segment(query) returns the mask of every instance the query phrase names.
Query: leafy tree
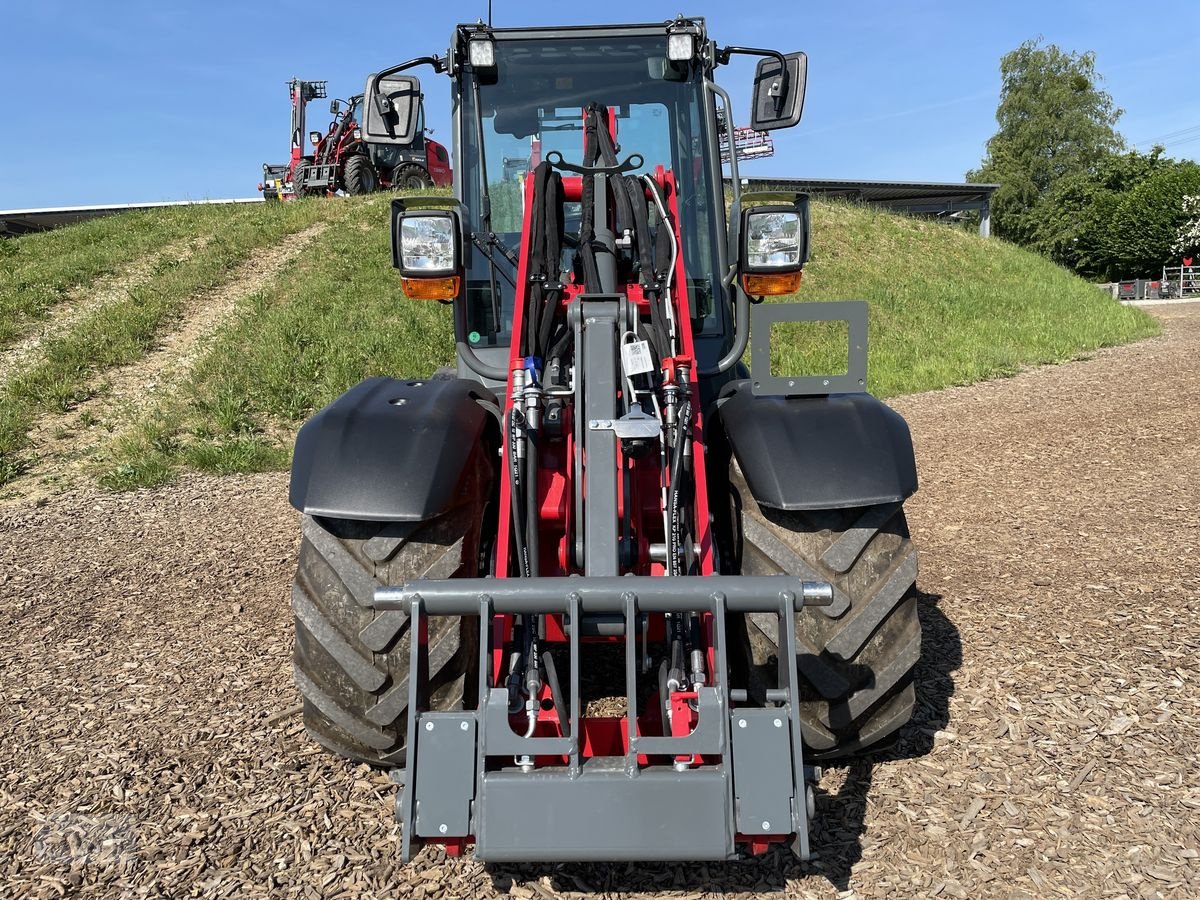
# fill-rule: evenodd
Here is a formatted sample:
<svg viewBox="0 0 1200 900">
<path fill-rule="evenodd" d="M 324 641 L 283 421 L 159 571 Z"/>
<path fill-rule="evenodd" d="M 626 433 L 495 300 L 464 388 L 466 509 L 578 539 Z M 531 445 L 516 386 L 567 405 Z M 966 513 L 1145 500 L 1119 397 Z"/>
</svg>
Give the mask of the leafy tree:
<svg viewBox="0 0 1200 900">
<path fill-rule="evenodd" d="M 1120 201 L 1113 213 L 1105 242 L 1109 257 L 1108 277 L 1113 278 L 1142 277 L 1156 274 L 1173 255 L 1173 248 L 1189 217 L 1184 208 L 1184 197 L 1200 194 L 1200 166 L 1193 162 L 1169 160 L 1120 196 Z"/>
<path fill-rule="evenodd" d="M 1124 148 L 1124 142 L 1114 127 L 1123 111 L 1115 107 L 1111 96 L 1099 88 L 1094 53 L 1069 53 L 1052 44 L 1043 47 L 1040 39 L 1027 41 L 1001 59 L 1002 88 L 997 112 L 998 132 L 987 142 L 987 154 L 980 168 L 967 174 L 968 180 L 994 182 L 1001 184 L 992 199 L 993 223 L 998 234 L 1024 246 L 1036 242 L 1039 232 L 1045 236 L 1048 226 L 1043 220 L 1050 211 L 1043 204 L 1049 194 L 1064 181 L 1075 180 L 1076 194 L 1085 182 L 1078 180 L 1094 174 L 1108 157 Z"/>
<path fill-rule="evenodd" d="M 1172 250 L 1181 257 L 1194 257 L 1200 250 L 1200 195 L 1183 196 L 1182 204 L 1183 212 L 1187 219 L 1179 229 Z"/>
<path fill-rule="evenodd" d="M 1180 164 L 1162 157 L 1163 148 L 1157 145 L 1148 155 L 1135 152 L 1108 155 L 1092 172 L 1072 174 L 1058 181 L 1040 202 L 1034 218 L 1035 228 L 1031 245 L 1060 264 L 1066 266 L 1087 277 L 1108 277 L 1111 271 L 1119 272 L 1127 262 L 1122 242 L 1112 234 L 1113 223 L 1125 194 L 1160 170 Z M 1126 277 L 1119 273 L 1110 277 Z"/>
</svg>

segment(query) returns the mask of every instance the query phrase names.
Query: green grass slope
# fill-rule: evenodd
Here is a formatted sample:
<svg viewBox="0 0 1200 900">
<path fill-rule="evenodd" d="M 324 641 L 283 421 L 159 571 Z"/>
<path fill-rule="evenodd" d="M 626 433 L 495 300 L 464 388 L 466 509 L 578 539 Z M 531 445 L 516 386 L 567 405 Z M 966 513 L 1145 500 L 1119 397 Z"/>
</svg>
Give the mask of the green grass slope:
<svg viewBox="0 0 1200 900">
<path fill-rule="evenodd" d="M 295 266 L 246 300 L 222 327 L 187 377 L 140 421 L 126 423 L 96 462 L 101 481 L 114 489 L 163 482 L 185 469 L 240 473 L 286 466 L 292 434 L 305 418 L 362 378 L 377 374 L 424 376 L 453 359 L 451 310 L 443 304 L 406 300 L 390 261 L 387 196 L 374 197 L 277 205 L 259 212 L 239 212 L 228 226 L 216 226 L 207 207 L 108 219 L 0 245 L 0 348 L 90 280 L 122 268 L 147 248 L 187 237 L 191 213 L 195 232 L 226 237 L 201 248 L 181 271 L 159 273 L 144 302 L 150 321 L 68 335 L 41 366 L 8 384 L 7 415 L 0 416 L 0 443 L 18 448 L 21 432 L 40 408 L 68 406 L 78 374 L 118 364 L 148 349 L 156 328 L 169 326 L 174 297 L 213 283 L 198 268 L 211 264 L 224 273 L 244 254 L 310 222 L 324 219 L 329 225 Z M 864 299 L 870 302 L 869 388 L 883 397 L 1006 376 L 1030 365 L 1063 361 L 1156 333 L 1155 321 L 1138 310 L 1118 305 L 1092 286 L 1038 256 L 997 240 L 983 241 L 965 230 L 847 204 L 813 203 L 813 255 L 797 300 Z M 773 363 L 777 374 L 834 371 L 844 358 L 844 329 L 806 331 L 778 344 Z M 104 352 L 105 338 L 113 338 L 119 352 Z M 151 237 L 158 214 L 163 233 Z"/>
<path fill-rule="evenodd" d="M 1010 375 L 1030 365 L 1068 361 L 1103 347 L 1127 342 L 1158 333 L 1157 322 L 1140 310 L 1118 304 L 1095 287 L 1042 257 L 997 239 L 983 240 L 964 229 L 851 204 L 822 202 L 813 206 L 813 253 L 797 300 L 863 299 L 869 301 L 869 390 L 880 396 L 892 396 Z M 783 351 L 778 373 L 804 374 L 813 368 L 805 353 L 827 358 L 826 351 L 801 343 Z"/>
</svg>

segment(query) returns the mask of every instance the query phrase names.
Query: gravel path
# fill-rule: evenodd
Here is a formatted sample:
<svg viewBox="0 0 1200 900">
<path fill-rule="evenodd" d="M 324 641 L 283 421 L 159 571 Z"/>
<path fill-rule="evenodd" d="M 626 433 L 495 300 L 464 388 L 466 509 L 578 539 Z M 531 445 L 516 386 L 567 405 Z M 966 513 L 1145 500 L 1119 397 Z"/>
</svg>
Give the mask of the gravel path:
<svg viewBox="0 0 1200 900">
<path fill-rule="evenodd" d="M 188 479 L 167 490 L 119 495 L 72 492 L 43 505 L 0 510 L 0 735 L 0 895 L 82 896 L 519 896 L 667 891 L 662 897 L 783 890 L 801 895 L 1092 896 L 1200 895 L 1200 789 L 1195 756 L 1199 745 L 1200 465 L 1195 418 L 1200 406 L 1200 309 L 1173 305 L 1155 310 L 1167 327 L 1163 337 L 1004 381 L 905 398 L 896 404 L 913 424 L 923 482 L 909 514 L 922 557 L 924 652 L 919 719 L 890 758 L 826 773 L 813 840 L 820 859 L 804 868 L 780 854 L 731 865 L 495 868 L 426 851 L 416 866 L 401 868 L 391 821 L 392 790 L 385 777 L 326 756 L 302 736 L 290 674 L 289 582 L 297 536 L 296 517 L 286 504 L 284 475 Z"/>
</svg>

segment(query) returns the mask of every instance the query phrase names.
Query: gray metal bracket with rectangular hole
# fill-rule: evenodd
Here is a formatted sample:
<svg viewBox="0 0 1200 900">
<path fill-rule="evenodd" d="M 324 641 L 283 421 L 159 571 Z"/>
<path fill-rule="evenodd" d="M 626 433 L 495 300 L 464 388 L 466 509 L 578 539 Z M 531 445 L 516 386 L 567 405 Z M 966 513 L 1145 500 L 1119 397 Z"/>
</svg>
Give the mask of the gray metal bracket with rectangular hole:
<svg viewBox="0 0 1200 900">
<path fill-rule="evenodd" d="M 752 307 L 750 360 L 752 389 L 755 396 L 795 396 L 866 392 L 868 330 L 867 325 L 867 302 L 859 300 L 844 301 L 787 303 L 764 303 Z M 774 325 L 782 323 L 844 321 L 848 323 L 848 344 L 847 371 L 843 374 L 796 376 L 776 376 L 771 373 L 770 356 L 771 329 Z"/>
</svg>

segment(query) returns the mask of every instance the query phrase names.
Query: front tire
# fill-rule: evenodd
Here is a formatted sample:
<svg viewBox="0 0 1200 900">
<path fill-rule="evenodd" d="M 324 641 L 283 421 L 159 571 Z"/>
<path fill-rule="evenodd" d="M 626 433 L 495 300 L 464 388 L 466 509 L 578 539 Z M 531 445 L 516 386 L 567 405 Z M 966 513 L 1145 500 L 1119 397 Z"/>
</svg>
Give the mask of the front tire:
<svg viewBox="0 0 1200 900">
<path fill-rule="evenodd" d="M 374 609 L 374 588 L 424 577 L 439 579 L 480 574 L 482 530 L 491 472 L 482 450 L 472 460 L 455 506 L 435 519 L 421 522 L 385 523 L 306 517 L 292 597 L 296 634 L 293 672 L 303 699 L 303 722 L 310 736 L 331 752 L 354 760 L 386 768 L 404 766 L 408 707 L 409 654 L 412 634 L 406 611 Z M 429 617 L 428 662 L 431 710 L 452 710 L 472 707 L 476 701 L 478 618 Z"/>
<path fill-rule="evenodd" d="M 795 617 L 801 701 L 800 714 L 803 737 L 810 758 L 827 759 L 855 756 L 889 745 L 912 716 L 915 703 L 914 670 L 920 658 L 921 634 L 915 585 L 917 562 L 901 503 L 833 510 L 790 512 L 758 506 L 736 465 L 730 479 L 736 529 L 740 518 L 740 571 L 747 575 L 790 574 L 810 580 L 828 581 L 834 588 L 834 604 L 826 608 L 807 608 Z M 752 613 L 736 624 L 747 657 L 743 673 L 754 695 L 773 683 L 779 644 L 777 616 Z"/>
<path fill-rule="evenodd" d="M 432 179 L 426 170 L 420 165 L 413 163 L 399 165 L 393 173 L 392 182 L 392 190 L 402 190 L 407 191 L 428 189 L 434 186 Z"/>
<path fill-rule="evenodd" d="M 346 161 L 343 180 L 347 193 L 353 195 L 362 195 L 376 192 L 379 188 L 379 181 L 378 176 L 369 158 L 363 155 L 353 155 Z"/>
<path fill-rule="evenodd" d="M 292 183 L 294 196 L 298 198 L 308 196 L 311 192 L 306 189 L 301 178 L 296 176 L 301 175 L 306 167 L 312 164 L 313 160 L 309 157 L 304 157 L 300 161 L 293 169 L 293 174 Z"/>
</svg>

